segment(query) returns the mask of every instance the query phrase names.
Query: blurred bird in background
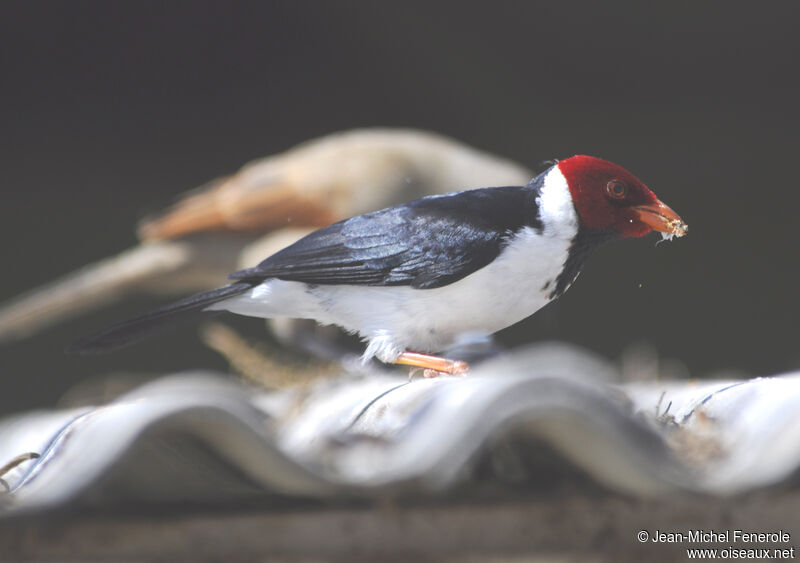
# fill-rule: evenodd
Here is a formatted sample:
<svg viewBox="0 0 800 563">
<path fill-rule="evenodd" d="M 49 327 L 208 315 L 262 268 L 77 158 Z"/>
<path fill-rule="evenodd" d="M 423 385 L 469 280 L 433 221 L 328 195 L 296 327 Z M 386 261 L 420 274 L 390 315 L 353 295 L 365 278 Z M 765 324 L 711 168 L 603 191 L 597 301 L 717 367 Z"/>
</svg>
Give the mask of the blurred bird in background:
<svg viewBox="0 0 800 563">
<path fill-rule="evenodd" d="M 180 294 L 215 287 L 224 282 L 229 271 L 249 267 L 314 230 L 346 218 L 432 194 L 488 186 L 525 185 L 535 174 L 521 165 L 436 134 L 408 129 L 375 129 L 339 132 L 301 144 L 285 152 L 247 164 L 234 175 L 219 178 L 181 196 L 173 206 L 142 221 L 138 227 L 139 245 L 94 263 L 0 305 L 0 341 L 18 339 L 136 293 Z M 283 343 L 299 347 L 323 357 L 334 357 L 338 352 L 314 336 L 320 332 L 313 321 L 283 320 L 269 321 L 277 338 Z"/>
</svg>

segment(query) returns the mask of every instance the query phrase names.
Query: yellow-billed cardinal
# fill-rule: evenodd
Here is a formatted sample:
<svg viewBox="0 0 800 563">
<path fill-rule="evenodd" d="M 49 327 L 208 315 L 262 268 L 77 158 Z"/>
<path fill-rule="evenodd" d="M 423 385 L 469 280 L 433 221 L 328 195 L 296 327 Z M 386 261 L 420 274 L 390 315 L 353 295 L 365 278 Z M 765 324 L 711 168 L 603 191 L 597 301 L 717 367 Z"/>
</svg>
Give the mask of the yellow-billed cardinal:
<svg viewBox="0 0 800 563">
<path fill-rule="evenodd" d="M 616 164 L 580 154 L 556 163 L 525 186 L 483 188 L 424 198 L 345 220 L 315 231 L 255 266 L 230 275 L 233 283 L 215 290 L 200 293 L 86 337 L 71 348 L 78 353 L 104 352 L 134 342 L 155 328 L 178 318 L 209 312 L 229 311 L 247 316 L 308 318 L 358 333 L 368 343 L 363 357 L 454 374 L 466 372 L 466 363 L 428 355 L 450 346 L 461 333 L 493 333 L 525 318 L 565 292 L 577 276 L 589 254 L 597 245 L 617 238 L 640 237 L 654 230 L 666 237 L 685 235 L 688 226 L 634 175 Z"/>
</svg>

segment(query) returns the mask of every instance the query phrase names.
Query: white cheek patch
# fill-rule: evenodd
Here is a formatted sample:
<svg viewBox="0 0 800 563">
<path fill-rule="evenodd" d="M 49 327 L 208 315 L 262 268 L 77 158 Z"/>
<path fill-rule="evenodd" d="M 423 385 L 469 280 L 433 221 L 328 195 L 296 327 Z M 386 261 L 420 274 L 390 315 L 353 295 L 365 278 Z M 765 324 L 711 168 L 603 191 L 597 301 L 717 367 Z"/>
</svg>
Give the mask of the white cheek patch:
<svg viewBox="0 0 800 563">
<path fill-rule="evenodd" d="M 544 226 L 545 235 L 571 238 L 577 232 L 578 220 L 570 192 L 565 178 L 558 167 L 554 166 L 545 178 L 537 201 L 540 217 Z"/>
</svg>

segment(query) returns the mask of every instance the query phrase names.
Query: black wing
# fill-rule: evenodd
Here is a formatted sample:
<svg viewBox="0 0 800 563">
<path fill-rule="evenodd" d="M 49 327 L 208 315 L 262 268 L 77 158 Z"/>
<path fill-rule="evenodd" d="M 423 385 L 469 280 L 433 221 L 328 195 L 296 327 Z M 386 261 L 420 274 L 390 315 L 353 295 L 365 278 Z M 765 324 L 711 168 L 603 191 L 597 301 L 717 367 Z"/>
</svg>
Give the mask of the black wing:
<svg viewBox="0 0 800 563">
<path fill-rule="evenodd" d="M 250 281 L 271 278 L 317 284 L 346 284 L 384 286 L 407 285 L 420 289 L 441 287 L 461 279 L 490 263 L 501 251 L 509 234 L 527 225 L 539 228 L 537 205 L 538 183 L 534 181 L 528 187 L 503 187 L 478 189 L 440 196 L 433 196 L 342 221 L 314 232 L 265 260 L 256 267 L 233 273 L 230 279 Z"/>
</svg>

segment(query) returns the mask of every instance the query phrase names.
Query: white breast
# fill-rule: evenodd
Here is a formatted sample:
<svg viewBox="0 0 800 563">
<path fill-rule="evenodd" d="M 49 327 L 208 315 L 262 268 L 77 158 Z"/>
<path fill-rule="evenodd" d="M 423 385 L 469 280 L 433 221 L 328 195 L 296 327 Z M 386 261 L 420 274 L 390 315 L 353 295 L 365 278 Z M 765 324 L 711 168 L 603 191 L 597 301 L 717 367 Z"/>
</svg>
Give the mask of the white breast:
<svg viewBox="0 0 800 563">
<path fill-rule="evenodd" d="M 363 357 L 377 356 L 381 361 L 391 362 L 406 349 L 427 352 L 439 351 L 451 344 L 461 335 L 467 333 L 491 334 L 531 315 L 549 301 L 548 296 L 566 260 L 570 244 L 577 231 L 577 220 L 566 182 L 555 166 L 545 180 L 538 203 L 543 227 L 541 234 L 529 226 L 516 234 L 503 251 L 492 263 L 465 278 L 444 287 L 423 290 L 406 287 L 327 285 L 312 286 L 299 282 L 268 280 L 247 293 L 211 306 L 250 316 L 312 318 L 324 324 L 335 324 L 359 334 L 370 342 Z"/>
</svg>

